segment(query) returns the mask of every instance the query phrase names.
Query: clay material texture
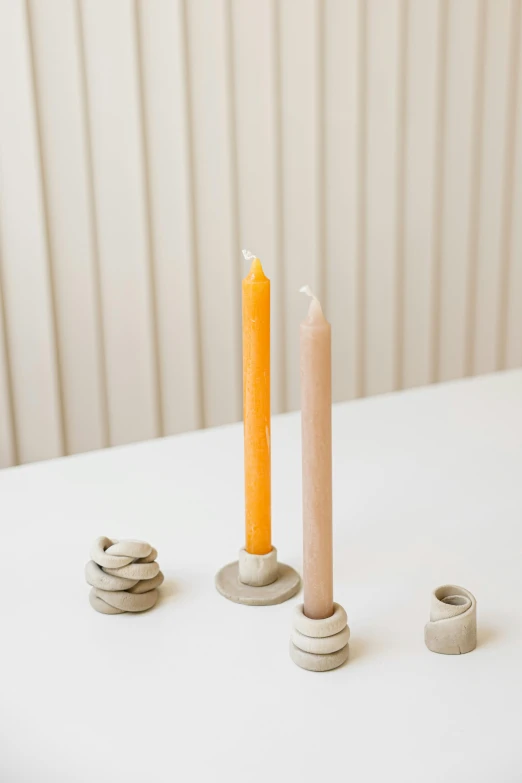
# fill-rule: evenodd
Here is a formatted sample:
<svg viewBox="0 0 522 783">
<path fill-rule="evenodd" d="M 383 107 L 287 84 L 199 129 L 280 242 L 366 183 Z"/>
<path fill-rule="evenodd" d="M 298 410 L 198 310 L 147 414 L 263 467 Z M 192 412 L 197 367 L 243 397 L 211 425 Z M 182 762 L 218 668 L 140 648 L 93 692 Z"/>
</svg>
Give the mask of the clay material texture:
<svg viewBox="0 0 522 783">
<path fill-rule="evenodd" d="M 253 606 L 275 605 L 283 602 L 296 595 L 300 588 L 301 582 L 299 574 L 288 565 L 277 563 L 277 552 L 275 548 L 267 556 L 250 555 L 242 549 L 240 553 L 240 561 L 236 561 L 225 566 L 217 573 L 215 581 L 217 590 L 226 598 L 237 603 Z M 246 584 L 244 579 L 249 579 L 252 583 Z M 266 579 L 271 579 L 270 583 L 266 583 Z M 256 581 L 262 583 L 256 585 Z"/>
<path fill-rule="evenodd" d="M 140 612 L 150 609 L 156 604 L 158 597 L 158 588 L 162 583 L 164 578 L 156 559 L 157 551 L 146 542 L 131 540 L 113 540 L 106 537 L 100 537 L 95 542 L 91 550 L 92 560 L 87 563 L 85 569 L 86 580 L 92 587 L 89 599 L 92 607 L 98 612 L 106 614 L 122 614 L 128 612 Z"/>
<path fill-rule="evenodd" d="M 261 587 L 269 585 L 276 581 L 278 573 L 277 550 L 274 546 L 268 554 L 262 555 L 250 554 L 244 548 L 239 551 L 239 579 L 244 584 L 256 587 Z"/>
<path fill-rule="evenodd" d="M 432 594 L 431 603 L 430 620 L 425 627 L 425 643 L 430 651 L 448 655 L 455 655 L 467 653 L 475 649 L 477 641 L 476 620 L 476 601 L 473 595 L 466 589 L 455 585 L 444 585 L 435 589 Z"/>
<path fill-rule="evenodd" d="M 294 609 L 293 625 L 290 643 L 290 655 L 293 661 L 299 666 L 310 671 L 322 672 L 337 668 L 348 660 L 350 631 L 347 622 L 347 616 L 343 607 L 334 602 L 332 616 L 324 619 L 313 619 L 305 616 L 303 603 L 299 605 Z"/>
</svg>

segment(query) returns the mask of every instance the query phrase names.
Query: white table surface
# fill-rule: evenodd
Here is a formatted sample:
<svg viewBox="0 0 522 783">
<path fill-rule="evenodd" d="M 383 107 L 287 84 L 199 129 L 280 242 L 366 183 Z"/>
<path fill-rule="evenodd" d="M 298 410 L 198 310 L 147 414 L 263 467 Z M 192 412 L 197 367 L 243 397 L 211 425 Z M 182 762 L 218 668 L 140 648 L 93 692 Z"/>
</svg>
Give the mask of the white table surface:
<svg viewBox="0 0 522 783">
<path fill-rule="evenodd" d="M 289 660 L 288 644 L 294 600 L 277 607 L 253 608 L 230 604 L 213 589 L 214 571 L 235 556 L 243 541 L 242 428 L 237 425 L 0 472 L 1 569 L 0 674 L 0 780 L 4 783 L 106 783 L 218 781 L 237 783 L 349 780 L 358 783 L 520 783 L 522 776 L 522 373 L 518 371 L 341 405 L 334 407 L 335 598 L 346 607 L 352 632 L 351 659 L 342 669 L 320 675 L 301 670 Z M 142 615 L 103 616 L 91 610 L 83 570 L 93 538 L 101 535 L 144 538 L 157 547 L 166 580 L 158 607 Z M 300 417 L 295 413 L 273 420 L 273 540 L 283 560 L 301 568 Z M 479 647 L 468 656 L 440 656 L 425 650 L 422 631 L 429 614 L 430 590 L 446 581 L 466 586 L 478 597 Z"/>
</svg>

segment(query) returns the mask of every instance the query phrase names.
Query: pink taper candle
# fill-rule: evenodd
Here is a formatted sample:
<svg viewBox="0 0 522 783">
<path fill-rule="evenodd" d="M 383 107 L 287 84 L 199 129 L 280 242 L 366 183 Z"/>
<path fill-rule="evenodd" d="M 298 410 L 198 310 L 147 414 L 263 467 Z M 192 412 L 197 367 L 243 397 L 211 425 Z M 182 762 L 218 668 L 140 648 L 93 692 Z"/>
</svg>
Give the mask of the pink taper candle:
<svg viewBox="0 0 522 783">
<path fill-rule="evenodd" d="M 304 556 L 303 572 L 304 594 L 304 614 L 311 619 L 323 619 L 333 615 L 332 501 L 332 439 L 331 416 L 331 328 L 322 311 L 321 304 L 306 286 L 300 290 L 312 297 L 306 319 L 300 324 L 300 353 L 302 444 L 303 512 L 303 534 Z"/>
</svg>

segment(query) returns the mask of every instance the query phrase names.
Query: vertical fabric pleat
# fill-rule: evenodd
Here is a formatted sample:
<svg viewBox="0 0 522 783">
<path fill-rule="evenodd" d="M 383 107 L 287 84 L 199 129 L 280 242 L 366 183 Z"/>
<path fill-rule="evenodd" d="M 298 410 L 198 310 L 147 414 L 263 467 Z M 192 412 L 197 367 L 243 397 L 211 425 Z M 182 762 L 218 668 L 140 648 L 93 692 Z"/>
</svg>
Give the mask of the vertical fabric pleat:
<svg viewBox="0 0 522 783">
<path fill-rule="evenodd" d="M 298 326 L 308 305 L 297 289 L 308 283 L 321 299 L 333 328 L 333 396 L 338 401 L 522 365 L 522 0 L 329 0 L 75 0 L 3 0 L 0 9 L 0 467 L 236 421 L 242 417 L 240 281 L 245 272 L 242 247 L 259 255 L 272 282 L 272 411 L 276 413 L 299 408 Z"/>
</svg>

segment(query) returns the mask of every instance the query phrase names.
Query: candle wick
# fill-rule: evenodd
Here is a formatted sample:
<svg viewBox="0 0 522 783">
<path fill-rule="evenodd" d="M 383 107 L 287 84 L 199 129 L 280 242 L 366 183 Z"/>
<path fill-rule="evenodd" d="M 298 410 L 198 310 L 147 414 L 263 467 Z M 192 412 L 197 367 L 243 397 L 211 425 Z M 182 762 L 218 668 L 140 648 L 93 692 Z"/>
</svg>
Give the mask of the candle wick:
<svg viewBox="0 0 522 783">
<path fill-rule="evenodd" d="M 313 319 L 315 317 L 319 316 L 324 318 L 320 302 L 309 286 L 305 285 L 299 289 L 299 292 L 308 295 L 312 300 L 309 308 L 308 317 Z"/>
<path fill-rule="evenodd" d="M 250 261 L 254 260 L 257 256 L 256 256 L 249 251 L 243 248 L 242 253 L 245 260 L 246 261 Z"/>
<path fill-rule="evenodd" d="M 302 286 L 299 290 L 300 293 L 303 293 L 310 297 L 315 301 L 318 302 L 319 300 L 308 285 Z"/>
</svg>

